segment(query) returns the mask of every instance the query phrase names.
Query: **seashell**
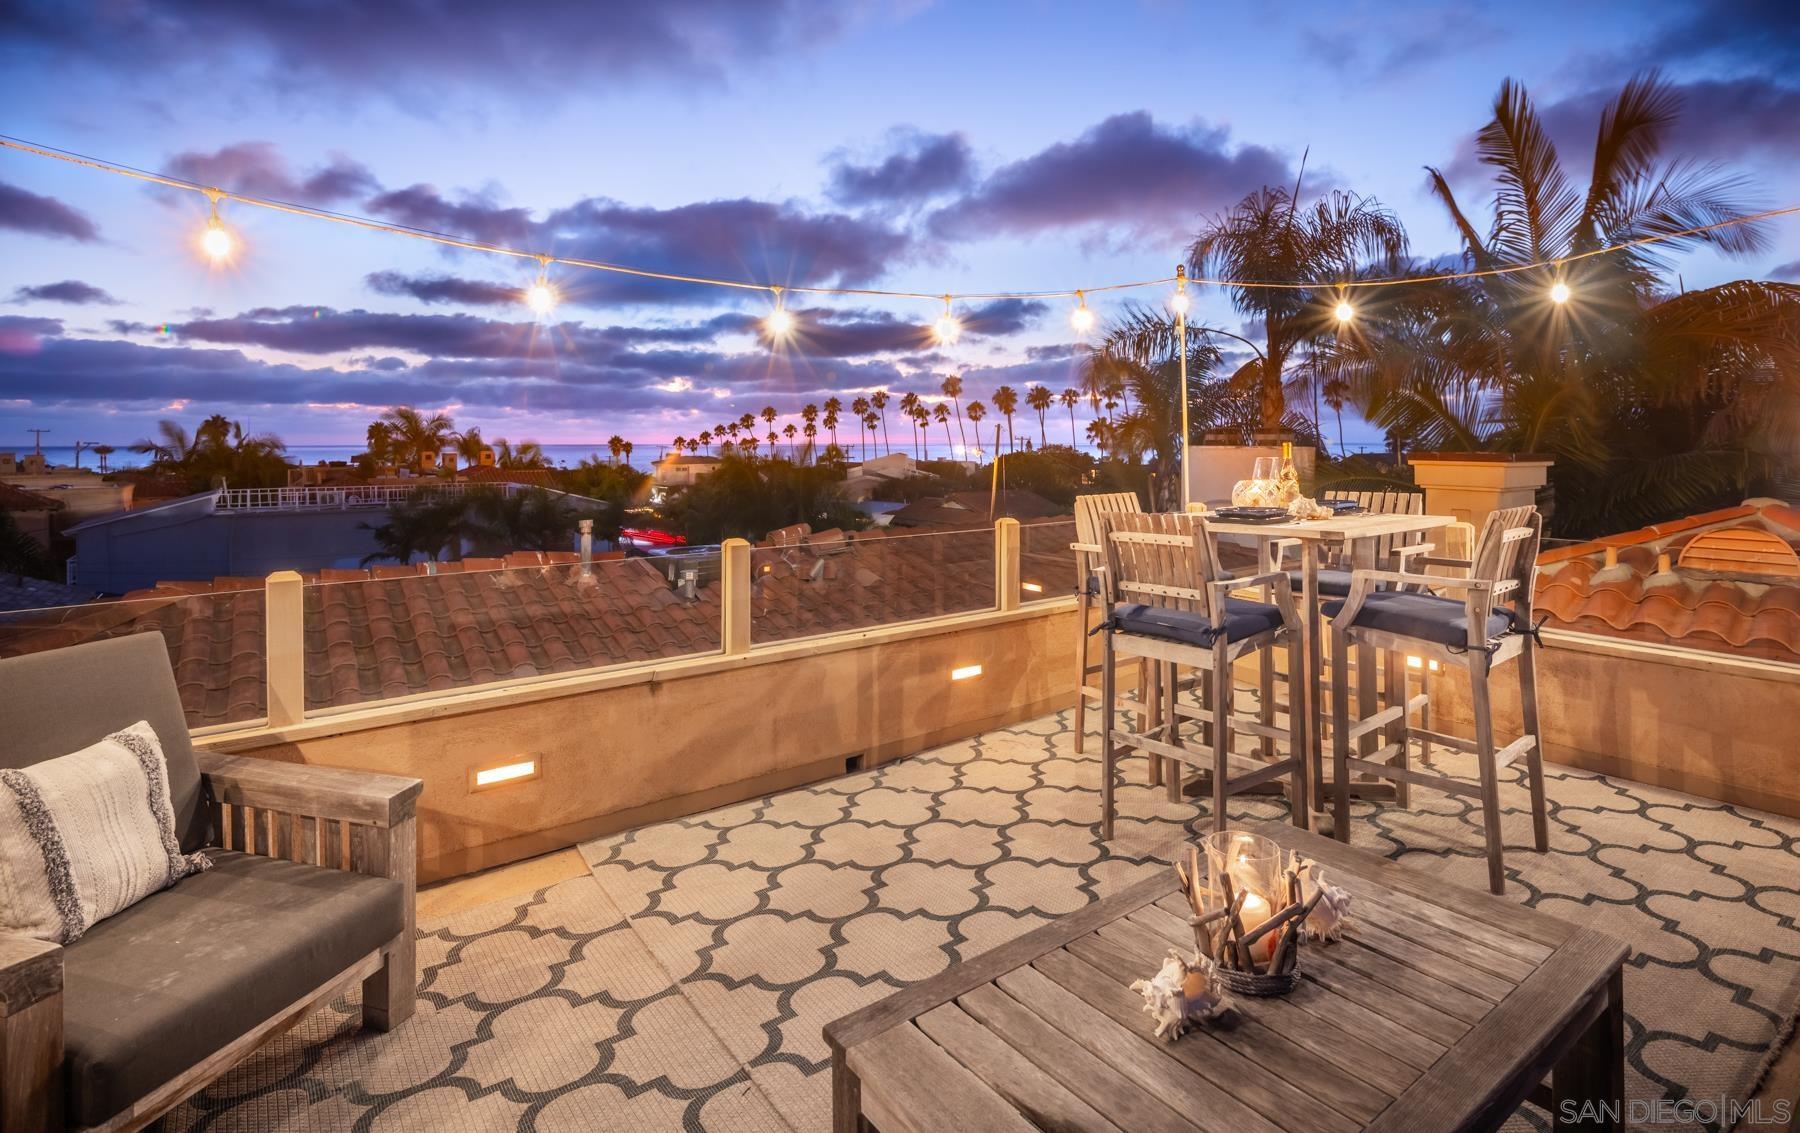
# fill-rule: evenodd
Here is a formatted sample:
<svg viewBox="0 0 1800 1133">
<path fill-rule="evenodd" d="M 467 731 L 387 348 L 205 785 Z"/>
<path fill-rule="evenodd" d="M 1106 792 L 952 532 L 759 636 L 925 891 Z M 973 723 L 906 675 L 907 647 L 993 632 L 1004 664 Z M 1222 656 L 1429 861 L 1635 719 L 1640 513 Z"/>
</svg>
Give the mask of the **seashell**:
<svg viewBox="0 0 1800 1133">
<path fill-rule="evenodd" d="M 1172 1040 L 1179 1037 L 1196 1023 L 1214 1018 L 1229 1006 L 1226 996 L 1213 982 L 1208 971 L 1198 957 L 1191 963 L 1172 950 L 1154 977 L 1135 981 L 1129 986 L 1144 998 L 1143 1010 L 1153 1017 L 1156 1037 Z"/>
<path fill-rule="evenodd" d="M 1294 869 L 1301 881 L 1302 901 L 1310 901 L 1314 894 L 1321 894 L 1319 901 L 1307 917 L 1305 927 L 1309 938 L 1323 942 L 1339 940 L 1351 922 L 1351 893 L 1342 887 L 1330 884 L 1325 878 L 1322 863 L 1296 855 Z"/>
</svg>

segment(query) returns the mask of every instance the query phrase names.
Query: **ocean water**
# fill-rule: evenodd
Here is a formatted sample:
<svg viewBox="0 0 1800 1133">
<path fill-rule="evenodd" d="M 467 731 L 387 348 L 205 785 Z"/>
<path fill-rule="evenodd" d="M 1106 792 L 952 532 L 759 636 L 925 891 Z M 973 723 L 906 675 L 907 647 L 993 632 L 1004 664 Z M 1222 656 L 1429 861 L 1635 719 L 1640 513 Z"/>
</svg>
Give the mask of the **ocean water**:
<svg viewBox="0 0 1800 1133">
<path fill-rule="evenodd" d="M 289 461 L 310 465 L 321 462 L 349 461 L 366 449 L 362 444 L 344 445 L 289 445 L 286 451 Z M 547 444 L 542 447 L 552 466 L 574 468 L 587 458 L 611 461 L 610 453 L 604 442 L 596 444 Z M 890 448 L 877 445 L 860 445 L 840 432 L 840 444 L 844 444 L 852 461 L 879 455 L 886 451 L 903 452 L 918 456 L 920 449 L 896 442 Z M 667 442 L 634 442 L 630 463 L 643 470 L 670 450 Z M 119 446 L 107 457 L 108 469 L 139 467 L 149 464 L 149 457 Z M 41 450 L 54 467 L 73 467 L 77 463 L 74 447 L 45 444 Z M 924 446 L 923 451 L 926 459 L 950 459 L 965 456 L 962 447 L 938 443 Z M 91 470 L 99 468 L 99 459 L 90 448 L 80 453 L 79 467 Z M 10 451 L 20 458 L 34 450 L 28 441 L 13 448 L 0 442 L 0 452 Z M 783 443 L 774 450 L 784 456 L 797 455 L 800 447 Z M 770 450 L 765 440 L 756 452 L 766 456 Z M 1018 436 L 1018 448 L 1024 450 L 1027 438 Z M 716 445 L 707 452 L 717 455 Z"/>
</svg>

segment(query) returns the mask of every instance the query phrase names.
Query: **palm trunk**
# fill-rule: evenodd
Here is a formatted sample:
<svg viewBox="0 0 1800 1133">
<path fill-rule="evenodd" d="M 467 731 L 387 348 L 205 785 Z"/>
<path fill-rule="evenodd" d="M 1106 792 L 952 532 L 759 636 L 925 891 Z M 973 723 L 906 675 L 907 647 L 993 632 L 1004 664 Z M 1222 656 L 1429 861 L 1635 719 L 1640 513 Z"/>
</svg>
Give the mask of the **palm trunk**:
<svg viewBox="0 0 1800 1133">
<path fill-rule="evenodd" d="M 1070 404 L 1069 409 L 1071 424 L 1071 447 L 1078 451 L 1079 447 L 1079 439 L 1076 422 L 1074 406 Z"/>
<path fill-rule="evenodd" d="M 958 429 L 958 436 L 960 440 L 964 457 L 966 458 L 968 450 L 966 435 L 964 428 L 962 412 L 960 406 L 960 398 L 952 398 L 956 413 Z"/>
</svg>

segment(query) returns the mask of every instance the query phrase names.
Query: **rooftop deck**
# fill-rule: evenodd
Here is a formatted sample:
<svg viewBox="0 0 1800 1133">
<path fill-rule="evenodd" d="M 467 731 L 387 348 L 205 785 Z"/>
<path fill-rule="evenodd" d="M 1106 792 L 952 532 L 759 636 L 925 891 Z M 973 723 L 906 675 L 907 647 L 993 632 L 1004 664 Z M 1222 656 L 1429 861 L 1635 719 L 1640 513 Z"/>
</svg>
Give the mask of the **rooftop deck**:
<svg viewBox="0 0 1800 1133">
<path fill-rule="evenodd" d="M 525 892 L 441 916 L 442 892 L 421 896 L 419 1014 L 392 1035 L 360 1032 L 348 1003 L 319 1013 L 165 1119 L 166 1130 L 828 1129 L 830 1116 L 829 1058 L 820 1033 L 825 1022 L 1162 869 L 1173 847 L 1207 827 L 1204 809 L 1148 789 L 1142 760 L 1126 761 L 1118 837 L 1108 845 L 1098 837 L 1098 758 L 1074 755 L 1067 713 L 1008 727 L 841 778 L 584 843 L 577 875 L 554 881 L 558 862 L 518 868 Z M 1531 854 L 1523 786 L 1506 781 L 1509 898 L 1617 935 L 1634 950 L 1626 971 L 1628 1098 L 1746 1098 L 1799 1000 L 1800 822 L 1564 767 L 1550 767 L 1552 852 Z M 1421 792 L 1409 810 L 1357 804 L 1353 840 L 1461 886 L 1483 887 L 1480 821 L 1467 800 Z M 1286 817 L 1283 801 L 1243 800 L 1231 814 L 1242 822 Z M 1541 1128 L 1541 1116 L 1521 1115 L 1514 1125 Z M 1453 772 L 1463 756 L 1435 754 Z"/>
</svg>

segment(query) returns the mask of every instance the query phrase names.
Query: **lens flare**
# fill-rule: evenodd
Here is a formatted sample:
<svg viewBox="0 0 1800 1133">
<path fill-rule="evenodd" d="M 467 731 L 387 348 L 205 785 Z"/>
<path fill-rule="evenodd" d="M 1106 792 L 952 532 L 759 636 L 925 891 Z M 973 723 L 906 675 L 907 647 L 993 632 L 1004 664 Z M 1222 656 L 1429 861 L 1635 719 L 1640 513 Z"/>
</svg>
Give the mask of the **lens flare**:
<svg viewBox="0 0 1800 1133">
<path fill-rule="evenodd" d="M 1170 299 L 1171 309 L 1180 315 L 1184 315 L 1191 309 L 1191 298 L 1185 290 L 1177 290 Z"/>
<path fill-rule="evenodd" d="M 527 290 L 525 298 L 528 305 L 539 317 L 547 316 L 553 311 L 558 301 L 556 289 L 546 281 L 540 279 Z"/>
<path fill-rule="evenodd" d="M 1078 335 L 1085 334 L 1092 329 L 1095 323 L 1094 314 L 1085 302 L 1085 297 L 1078 293 L 1078 305 L 1071 315 L 1071 325 Z"/>
<path fill-rule="evenodd" d="M 200 239 L 201 247 L 207 256 L 216 263 L 222 263 L 230 257 L 234 249 L 234 241 L 231 234 L 215 216 L 208 224 Z"/>
<path fill-rule="evenodd" d="M 793 332 L 795 324 L 794 316 L 783 307 L 778 306 L 764 318 L 764 329 L 772 340 L 783 340 Z"/>
<path fill-rule="evenodd" d="M 1571 289 L 1565 282 L 1557 281 L 1550 290 L 1549 295 L 1552 302 L 1561 305 L 1569 301 L 1572 295 Z"/>
<path fill-rule="evenodd" d="M 1346 323 L 1352 320 L 1355 315 L 1354 307 L 1346 301 L 1341 301 L 1336 304 L 1334 313 L 1338 322 Z"/>
</svg>

